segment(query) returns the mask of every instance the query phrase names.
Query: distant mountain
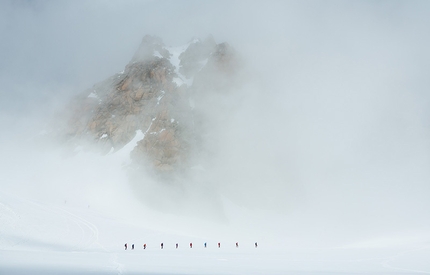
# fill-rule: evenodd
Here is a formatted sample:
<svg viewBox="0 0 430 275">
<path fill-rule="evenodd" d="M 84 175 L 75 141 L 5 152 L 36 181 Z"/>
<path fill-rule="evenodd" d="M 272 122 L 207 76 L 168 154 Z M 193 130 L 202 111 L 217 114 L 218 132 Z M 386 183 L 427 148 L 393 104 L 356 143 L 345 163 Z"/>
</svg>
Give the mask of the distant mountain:
<svg viewBox="0 0 430 275">
<path fill-rule="evenodd" d="M 136 52 L 123 71 L 95 85 L 78 96 L 68 106 L 67 121 L 60 129 L 60 137 L 75 149 L 78 147 L 88 149 L 96 148 L 104 154 L 113 154 L 131 141 L 137 138 L 138 142 L 130 154 L 133 168 L 149 171 L 154 175 L 165 178 L 177 173 L 186 171 L 195 164 L 192 160 L 200 154 L 204 154 L 205 139 L 210 122 L 206 119 L 204 110 L 211 105 L 211 94 L 230 93 L 235 85 L 240 66 L 237 55 L 230 45 L 226 43 L 217 44 L 211 36 L 204 40 L 196 39 L 185 45 L 178 47 L 166 47 L 160 38 L 152 36 L 145 36 Z"/>
</svg>

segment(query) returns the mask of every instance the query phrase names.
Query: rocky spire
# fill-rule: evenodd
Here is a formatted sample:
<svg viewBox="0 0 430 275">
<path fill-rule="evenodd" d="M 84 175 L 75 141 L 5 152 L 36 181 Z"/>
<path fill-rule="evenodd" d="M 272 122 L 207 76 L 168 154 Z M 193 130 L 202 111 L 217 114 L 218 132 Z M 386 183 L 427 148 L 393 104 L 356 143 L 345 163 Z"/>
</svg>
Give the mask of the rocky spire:
<svg viewBox="0 0 430 275">
<path fill-rule="evenodd" d="M 91 144 L 90 148 L 96 147 L 103 153 L 114 153 L 137 138 L 137 142 L 130 153 L 133 167 L 152 171 L 154 175 L 164 176 L 189 169 L 192 153 L 198 151 L 196 140 L 202 140 L 195 125 L 195 115 L 192 96 L 198 93 L 218 87 L 215 83 L 226 83 L 222 78 L 231 79 L 233 62 L 235 53 L 227 43 L 216 44 L 212 36 L 203 41 L 196 39 L 182 47 L 166 47 L 160 38 L 146 35 L 130 62 L 123 71 L 95 85 L 74 100 L 70 108 L 71 112 L 66 129 L 63 129 L 63 135 L 73 146 Z"/>
</svg>

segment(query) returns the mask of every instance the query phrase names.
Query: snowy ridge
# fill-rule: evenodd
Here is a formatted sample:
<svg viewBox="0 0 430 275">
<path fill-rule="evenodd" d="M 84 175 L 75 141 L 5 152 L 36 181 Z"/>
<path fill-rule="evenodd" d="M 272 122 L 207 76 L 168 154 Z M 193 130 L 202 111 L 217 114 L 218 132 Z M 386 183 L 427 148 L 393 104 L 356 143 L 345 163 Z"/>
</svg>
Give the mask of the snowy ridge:
<svg viewBox="0 0 430 275">
<path fill-rule="evenodd" d="M 173 78 L 173 80 L 177 85 L 179 87 L 183 85 L 191 86 L 193 82 L 193 78 L 188 79 L 183 75 L 179 72 L 180 66 L 180 61 L 179 57 L 190 45 L 199 41 L 198 39 L 192 39 L 194 40 L 184 45 L 177 47 L 166 47 L 166 48 L 171 54 L 170 58 L 169 59 L 170 63 L 175 67 L 175 72 L 178 77 Z"/>
<path fill-rule="evenodd" d="M 120 157 L 123 161 L 123 166 L 129 165 L 131 161 L 130 158 L 130 154 L 136 146 L 139 141 L 143 139 L 144 139 L 146 132 L 144 134 L 141 130 L 137 130 L 134 138 L 122 148 L 115 152 L 115 158 Z"/>
</svg>

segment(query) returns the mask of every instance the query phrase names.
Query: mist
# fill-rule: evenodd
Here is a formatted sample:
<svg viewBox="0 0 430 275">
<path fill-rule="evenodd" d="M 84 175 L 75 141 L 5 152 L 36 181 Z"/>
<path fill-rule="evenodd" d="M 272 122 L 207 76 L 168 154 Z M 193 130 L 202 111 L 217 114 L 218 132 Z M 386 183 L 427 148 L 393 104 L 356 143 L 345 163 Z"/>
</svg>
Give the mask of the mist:
<svg viewBox="0 0 430 275">
<path fill-rule="evenodd" d="M 327 244 L 348 244 L 373 238 L 429 235 L 430 160 L 429 103 L 429 41 L 427 33 L 430 11 L 429 3 L 417 1 L 363 1 L 359 2 L 323 1 L 301 2 L 261 1 L 139 1 L 103 2 L 4 1 L 0 5 L 1 31 L 0 54 L 0 78 L 1 82 L 0 105 L 2 189 L 60 201 L 66 200 L 107 209 L 120 215 L 151 217 L 152 222 L 168 226 L 174 221 L 187 230 L 180 220 L 191 213 L 196 230 L 210 230 L 198 222 L 211 220 L 220 228 L 281 240 L 299 239 Z M 38 138 L 58 111 L 74 96 L 98 82 L 122 70 L 129 61 L 145 34 L 157 35 L 168 45 L 181 45 L 193 38 L 212 34 L 217 43 L 227 42 L 236 50 L 244 64 L 240 85 L 230 92 L 217 94 L 200 110 L 208 119 L 206 149 L 211 155 L 201 160 L 206 169 L 194 168 L 191 180 L 175 186 L 160 185 L 148 176 L 140 188 L 147 196 L 130 200 L 128 194 L 135 192 L 123 170 L 124 156 L 109 155 L 108 159 L 88 152 L 75 158 L 64 158 L 58 152 L 58 142 Z M 157 211 L 167 214 L 161 218 Z"/>
</svg>

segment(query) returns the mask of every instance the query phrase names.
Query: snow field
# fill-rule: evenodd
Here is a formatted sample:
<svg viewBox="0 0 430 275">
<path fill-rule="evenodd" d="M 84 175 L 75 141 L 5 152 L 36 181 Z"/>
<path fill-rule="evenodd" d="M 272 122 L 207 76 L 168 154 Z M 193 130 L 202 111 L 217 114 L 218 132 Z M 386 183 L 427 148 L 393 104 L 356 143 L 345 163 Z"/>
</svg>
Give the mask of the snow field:
<svg viewBox="0 0 430 275">
<path fill-rule="evenodd" d="M 241 207 L 226 199 L 222 201 L 226 219 L 219 221 L 202 217 L 196 218 L 157 211 L 145 208 L 136 198 L 128 185 L 124 168 L 128 162 L 128 150 L 145 134 L 140 131 L 130 145 L 108 156 L 100 156 L 82 151 L 72 158 L 61 159 L 57 154 L 46 153 L 33 155 L 25 153 L 25 157 L 3 161 L 4 173 L 0 174 L 2 186 L 0 193 L 0 274 L 81 274 L 284 274 L 385 274 L 389 275 L 410 274 L 430 274 L 430 239 L 427 231 L 421 234 L 412 233 L 390 237 L 359 240 L 349 245 L 313 245 L 312 230 L 295 234 L 289 228 L 294 225 L 295 219 L 287 220 L 272 213 Z M 135 250 L 124 250 L 123 243 L 135 244 Z M 144 243 L 148 244 L 146 251 L 141 247 Z M 259 245 L 256 250 L 253 243 L 257 241 Z M 191 250 L 188 245 L 191 241 L 194 245 Z M 202 247 L 204 242 L 209 243 L 207 248 Z M 234 247 L 235 242 L 239 242 L 239 248 Z M 161 241 L 166 245 L 160 250 Z M 221 241 L 221 249 L 215 246 Z M 175 249 L 176 242 L 180 248 Z"/>
<path fill-rule="evenodd" d="M 0 274 L 191 274 L 378 274 L 430 274 L 430 265 L 427 260 L 430 253 L 430 243 L 418 243 L 395 247 L 387 247 L 371 248 L 367 247 L 325 248 L 296 248 L 285 246 L 281 241 L 279 247 L 271 243 L 259 243 L 259 248 L 254 248 L 254 243 L 250 241 L 239 241 L 239 248 L 234 247 L 235 242 L 224 235 L 222 240 L 177 234 L 170 230 L 161 230 L 149 224 L 145 227 L 126 218 L 110 217 L 94 209 L 56 203 L 45 203 L 7 194 L 2 192 L 0 198 L 1 237 L 0 242 Z M 123 246 L 126 241 L 130 248 L 125 251 Z M 164 242 L 164 249 L 160 249 L 160 242 Z M 143 249 L 142 244 L 147 243 L 147 250 Z M 217 247 L 217 241 L 221 241 L 221 248 Z M 135 243 L 135 249 L 131 250 L 131 243 Z M 208 248 L 203 247 L 204 242 L 208 242 Z M 189 242 L 193 242 L 193 248 L 189 248 Z M 175 243 L 179 243 L 179 249 L 175 248 Z"/>
</svg>

